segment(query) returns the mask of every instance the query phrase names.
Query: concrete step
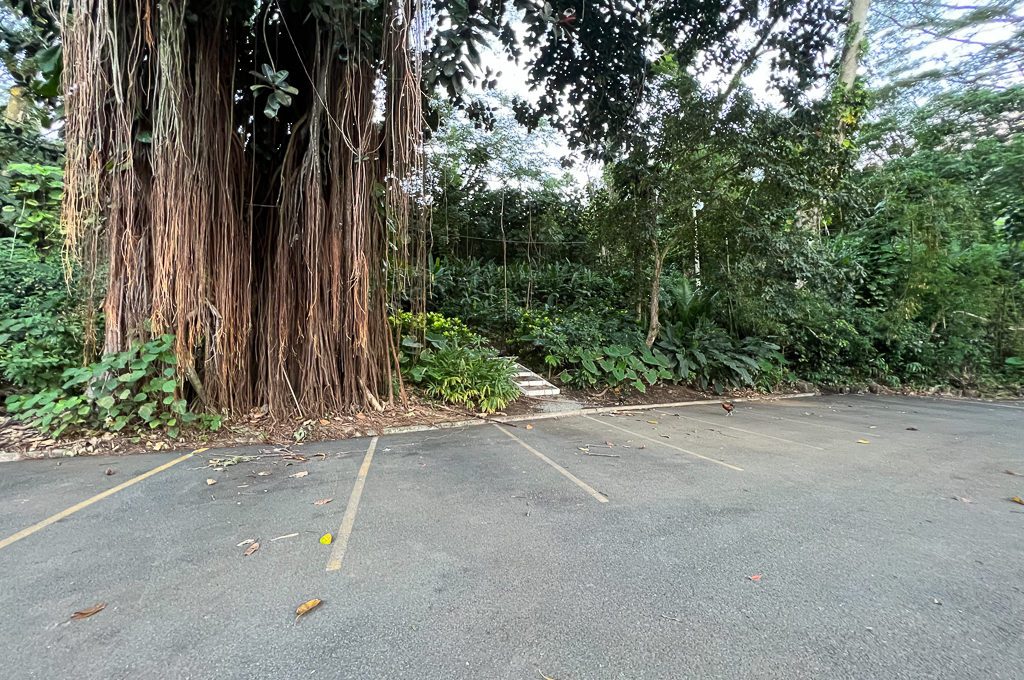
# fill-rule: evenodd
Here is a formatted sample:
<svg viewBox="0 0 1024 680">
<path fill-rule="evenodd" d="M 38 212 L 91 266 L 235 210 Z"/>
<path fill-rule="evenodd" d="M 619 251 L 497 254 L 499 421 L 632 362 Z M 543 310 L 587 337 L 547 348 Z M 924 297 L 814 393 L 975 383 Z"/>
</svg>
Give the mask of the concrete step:
<svg viewBox="0 0 1024 680">
<path fill-rule="evenodd" d="M 532 397 L 553 396 L 560 394 L 560 389 L 556 387 L 539 375 L 520 364 L 516 363 L 517 373 L 514 380 L 522 393 L 526 396 Z M 508 357 L 514 361 L 514 358 Z"/>
</svg>

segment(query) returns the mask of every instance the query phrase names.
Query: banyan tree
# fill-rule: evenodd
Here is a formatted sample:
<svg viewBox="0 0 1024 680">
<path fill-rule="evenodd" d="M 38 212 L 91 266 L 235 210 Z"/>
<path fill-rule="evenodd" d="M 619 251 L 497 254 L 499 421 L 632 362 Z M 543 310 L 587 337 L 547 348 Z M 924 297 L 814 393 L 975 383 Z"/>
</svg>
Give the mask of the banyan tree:
<svg viewBox="0 0 1024 680">
<path fill-rule="evenodd" d="M 395 396 L 395 354 L 387 321 L 388 306 L 419 265 L 422 244 L 417 193 L 421 180 L 421 16 L 412 0 L 373 3 L 216 0 L 75 0 L 62 8 L 67 156 L 64 220 L 71 250 L 80 258 L 94 295 L 102 291 L 102 352 L 115 352 L 150 334 L 174 333 L 180 370 L 212 407 L 241 409 L 267 403 L 275 413 L 382 407 Z"/>
<path fill-rule="evenodd" d="M 550 114 L 575 146 L 601 156 L 635 133 L 635 112 L 657 52 L 670 50 L 684 66 L 736 61 L 730 33 L 749 26 L 757 45 L 785 54 L 789 68 L 814 58 L 835 16 L 833 0 L 641 2 L 606 0 L 52 0 L 63 46 L 66 158 L 64 218 L 69 254 L 79 261 L 94 311 L 101 310 L 103 324 L 90 322 L 86 331 L 93 352 L 116 352 L 152 335 L 173 333 L 180 374 L 210 408 L 240 411 L 265 404 L 278 414 L 383 408 L 397 398 L 401 383 L 388 315 L 397 305 L 423 306 L 427 237 L 423 166 L 424 100 L 436 90 L 459 100 L 469 79 L 488 81 L 491 74 L 479 64 L 484 42 L 529 65 L 528 78 L 538 95 L 515 107 L 524 122 Z M 779 33 L 786 26 L 802 26 L 792 39 Z M 488 112 L 466 108 L 486 125 Z"/>
</svg>

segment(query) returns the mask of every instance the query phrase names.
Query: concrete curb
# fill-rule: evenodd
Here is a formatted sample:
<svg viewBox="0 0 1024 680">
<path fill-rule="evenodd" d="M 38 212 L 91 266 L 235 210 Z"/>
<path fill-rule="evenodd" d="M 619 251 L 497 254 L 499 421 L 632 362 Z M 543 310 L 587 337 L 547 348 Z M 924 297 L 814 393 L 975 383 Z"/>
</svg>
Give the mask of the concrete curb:
<svg viewBox="0 0 1024 680">
<path fill-rule="evenodd" d="M 724 401 L 730 401 L 734 403 L 771 401 L 812 397 L 818 394 L 812 392 L 765 397 L 728 398 L 659 403 L 585 408 L 525 415 L 490 418 L 481 417 L 472 419 L 442 422 L 437 424 L 388 427 L 371 434 L 348 438 L 353 440 L 371 437 L 444 430 L 480 426 L 490 424 L 514 424 L 518 422 L 545 420 L 613 412 L 644 410 L 718 404 Z M 69 457 L 60 453 L 46 453 L 34 456 L 27 456 L 14 452 L 0 452 L 0 463 L 33 460 L 63 458 Z M 160 453 L 172 453 L 176 450 L 160 451 Z M 323 440 L 327 441 L 348 441 L 346 440 Z M 211 447 L 211 452 L 219 449 Z"/>
</svg>

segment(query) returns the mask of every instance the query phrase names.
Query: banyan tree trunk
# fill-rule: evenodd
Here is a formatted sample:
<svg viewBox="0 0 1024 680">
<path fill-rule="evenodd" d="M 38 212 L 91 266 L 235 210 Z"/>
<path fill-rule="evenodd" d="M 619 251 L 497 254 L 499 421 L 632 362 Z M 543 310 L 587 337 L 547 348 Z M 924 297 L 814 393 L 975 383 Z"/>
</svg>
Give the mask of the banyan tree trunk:
<svg viewBox="0 0 1024 680">
<path fill-rule="evenodd" d="M 387 314 L 404 284 L 415 283 L 423 265 L 416 178 L 421 174 L 422 124 L 419 67 L 411 29 L 417 14 L 411 0 L 394 0 L 385 18 L 354 13 L 316 18 L 267 1 L 241 13 L 235 0 L 132 0 L 65 0 L 63 28 L 67 158 L 64 217 L 69 253 L 81 261 L 96 309 L 102 297 L 104 338 L 95 351 L 116 352 L 151 336 L 173 332 L 181 375 L 199 375 L 209 407 L 237 411 L 267 404 L 278 415 L 386 407 L 401 390 Z M 278 59 L 299 64 L 292 81 L 299 90 L 286 120 L 269 122 L 254 104 L 248 74 L 266 58 L 268 24 L 277 33 Z M 383 37 L 373 51 L 363 45 L 346 59 L 338 58 L 356 21 L 378 21 Z"/>
</svg>

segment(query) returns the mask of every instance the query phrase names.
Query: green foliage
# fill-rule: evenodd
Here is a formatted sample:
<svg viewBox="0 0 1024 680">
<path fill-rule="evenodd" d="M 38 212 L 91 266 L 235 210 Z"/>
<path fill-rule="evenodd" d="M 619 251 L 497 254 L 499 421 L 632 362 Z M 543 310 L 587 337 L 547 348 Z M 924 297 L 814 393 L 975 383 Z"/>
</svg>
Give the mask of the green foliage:
<svg viewBox="0 0 1024 680">
<path fill-rule="evenodd" d="M 464 347 L 453 344 L 447 344 L 439 348 L 424 349 L 405 373 L 410 381 L 423 389 L 427 397 L 489 413 L 503 409 L 520 395 L 519 391 L 513 380 L 516 365 L 511 360 L 499 358 L 495 351 L 485 348 Z"/>
<path fill-rule="evenodd" d="M 62 376 L 64 382 L 58 388 L 48 389 L 29 395 L 8 396 L 6 404 L 9 412 L 54 437 L 77 432 L 101 430 L 116 432 L 146 429 L 163 429 L 172 438 L 178 438 L 182 425 L 199 424 L 214 430 L 220 428 L 220 416 L 196 415 L 189 410 L 178 379 L 177 362 L 173 351 L 174 335 L 165 335 L 145 343 L 137 343 L 124 352 L 104 356 L 100 361 L 85 367 L 67 369 Z"/>
<path fill-rule="evenodd" d="M 13 162 L 5 168 L 4 175 L 9 185 L 7 192 L 0 197 L 0 224 L 4 230 L 14 237 L 39 249 L 48 249 L 60 241 L 60 207 L 63 194 L 63 171 L 61 167 L 32 163 Z"/>
<path fill-rule="evenodd" d="M 36 391 L 57 386 L 64 370 L 80 362 L 82 357 L 82 333 L 75 300 L 71 296 L 62 268 L 55 256 L 40 256 L 37 251 L 21 242 L 9 239 L 0 239 L 0 383 L 6 383 L 19 390 Z"/>
<path fill-rule="evenodd" d="M 515 369 L 513 361 L 500 358 L 495 351 L 484 346 L 485 341 L 457 318 L 450 318 L 434 312 L 416 314 L 403 312 L 389 318 L 399 342 L 400 361 L 403 376 L 411 383 L 421 388 L 429 398 L 490 413 L 501 409 L 519 397 L 519 391 L 514 382 Z"/>
<path fill-rule="evenodd" d="M 645 393 L 647 385 L 654 385 L 657 381 L 673 378 L 669 359 L 660 352 L 650 350 L 646 346 L 632 347 L 621 345 L 611 345 L 592 349 L 579 349 L 572 352 L 567 360 L 578 366 L 564 371 L 560 377 L 568 384 L 578 387 L 617 387 L 621 385 L 627 385 Z"/>
<path fill-rule="evenodd" d="M 776 387 L 784 375 L 785 360 L 778 345 L 754 338 L 736 339 L 707 319 L 700 319 L 690 328 L 680 325 L 665 327 L 655 346 L 668 358 L 668 368 L 675 379 L 693 383 L 703 390 L 711 386 L 718 394 L 729 388 L 753 386 L 769 389 Z"/>
</svg>

